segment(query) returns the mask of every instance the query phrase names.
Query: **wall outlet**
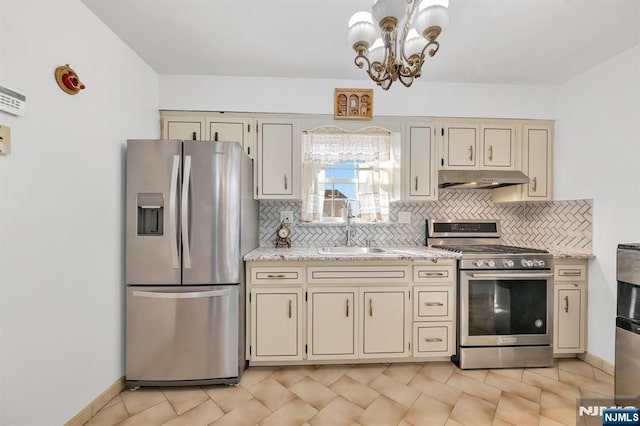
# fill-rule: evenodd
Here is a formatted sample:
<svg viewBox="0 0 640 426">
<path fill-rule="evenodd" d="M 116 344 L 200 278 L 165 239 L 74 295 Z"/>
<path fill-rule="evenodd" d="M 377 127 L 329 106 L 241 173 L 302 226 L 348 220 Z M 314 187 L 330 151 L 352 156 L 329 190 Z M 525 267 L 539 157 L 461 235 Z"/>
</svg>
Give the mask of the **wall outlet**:
<svg viewBox="0 0 640 426">
<path fill-rule="evenodd" d="M 6 155 L 11 153 L 11 141 L 10 128 L 6 126 L 0 125 L 0 154 Z"/>
<path fill-rule="evenodd" d="M 293 212 L 291 211 L 280 211 L 280 221 L 283 222 L 288 222 L 290 225 L 293 221 Z"/>
<path fill-rule="evenodd" d="M 406 224 L 411 223 L 411 213 L 409 212 L 399 212 L 398 223 L 402 223 Z"/>
</svg>

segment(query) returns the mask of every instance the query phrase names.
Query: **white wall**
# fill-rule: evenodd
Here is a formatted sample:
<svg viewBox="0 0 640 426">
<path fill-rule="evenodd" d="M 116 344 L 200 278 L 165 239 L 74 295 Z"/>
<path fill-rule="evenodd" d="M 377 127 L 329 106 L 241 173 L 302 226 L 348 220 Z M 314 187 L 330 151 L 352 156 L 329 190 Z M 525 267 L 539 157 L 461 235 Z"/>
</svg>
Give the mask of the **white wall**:
<svg viewBox="0 0 640 426">
<path fill-rule="evenodd" d="M 640 242 L 640 108 L 640 45 L 568 81 L 559 88 L 559 109 L 555 145 L 555 198 L 562 199 L 593 198 L 594 202 L 593 251 L 596 257 L 590 264 L 588 351 L 613 363 L 616 304 L 616 244 L 623 242 Z"/>
<path fill-rule="evenodd" d="M 0 82 L 23 90 L 27 97 L 27 113 L 23 118 L 0 113 L 0 123 L 12 127 L 13 153 L 0 159 L 0 425 L 61 425 L 124 374 L 123 183 L 124 145 L 127 138 L 155 138 L 159 136 L 158 115 L 158 79 L 156 74 L 78 0 L 2 0 L 0 38 L 3 42 L 0 60 Z M 68 62 L 88 87 L 78 95 L 70 96 L 58 89 L 53 77 L 55 68 Z"/>
<path fill-rule="evenodd" d="M 346 80 L 234 77 L 179 75 L 160 75 L 160 108 L 168 110 L 187 110 L 320 114 L 334 114 L 334 89 L 341 87 L 359 87 L 368 88 L 376 86 L 369 80 Z M 374 91 L 374 116 L 421 116 L 555 119 L 557 114 L 557 88 L 553 86 L 527 86 L 471 84 L 425 83 L 417 81 L 408 89 L 397 82 L 386 92 L 376 87 Z"/>
</svg>

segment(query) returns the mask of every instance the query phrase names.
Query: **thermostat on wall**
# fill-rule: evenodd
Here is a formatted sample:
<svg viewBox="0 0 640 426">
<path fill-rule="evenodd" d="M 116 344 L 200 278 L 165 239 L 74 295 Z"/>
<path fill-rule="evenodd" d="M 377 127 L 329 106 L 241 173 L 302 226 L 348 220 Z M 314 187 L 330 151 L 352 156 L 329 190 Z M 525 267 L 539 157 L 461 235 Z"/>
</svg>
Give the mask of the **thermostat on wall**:
<svg viewBox="0 0 640 426">
<path fill-rule="evenodd" d="M 10 89 L 3 85 L 0 85 L 0 111 L 4 111 L 14 115 L 23 116 L 25 112 L 26 106 L 26 96 L 14 90 Z"/>
</svg>

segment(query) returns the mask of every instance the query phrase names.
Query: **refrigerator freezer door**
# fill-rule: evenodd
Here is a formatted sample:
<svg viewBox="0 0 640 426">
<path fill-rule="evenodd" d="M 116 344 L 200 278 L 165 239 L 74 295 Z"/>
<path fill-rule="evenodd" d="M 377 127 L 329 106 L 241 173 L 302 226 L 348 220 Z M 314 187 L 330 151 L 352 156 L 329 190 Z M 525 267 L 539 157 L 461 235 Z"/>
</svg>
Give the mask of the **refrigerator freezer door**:
<svg viewBox="0 0 640 426">
<path fill-rule="evenodd" d="M 238 328 L 239 286 L 223 286 L 127 287 L 126 354 L 126 380 L 131 384 L 146 384 L 166 382 L 196 381 L 200 383 L 229 382 L 237 381 L 239 371 L 238 352 Z"/>
<path fill-rule="evenodd" d="M 183 285 L 228 284 L 240 282 L 240 228 L 242 148 L 237 142 L 218 142 L 184 141 L 184 163 L 182 213 L 183 250 L 184 256 Z"/>
<path fill-rule="evenodd" d="M 181 284 L 180 258 L 180 235 L 178 226 L 179 200 L 179 183 L 181 163 L 181 142 L 165 140 L 129 140 L 127 145 L 126 220 L 126 284 L 171 285 Z"/>
</svg>

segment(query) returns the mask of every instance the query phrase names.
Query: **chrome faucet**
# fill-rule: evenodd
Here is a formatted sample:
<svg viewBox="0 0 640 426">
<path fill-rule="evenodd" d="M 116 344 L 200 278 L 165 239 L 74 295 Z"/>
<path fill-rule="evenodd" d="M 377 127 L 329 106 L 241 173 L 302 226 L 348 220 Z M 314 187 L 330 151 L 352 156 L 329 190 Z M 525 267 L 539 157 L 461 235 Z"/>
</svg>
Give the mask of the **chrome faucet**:
<svg viewBox="0 0 640 426">
<path fill-rule="evenodd" d="M 350 220 L 356 217 L 353 214 L 352 203 L 354 200 L 346 199 L 344 203 L 344 208 L 346 211 L 346 224 L 345 228 L 346 234 L 346 246 L 352 246 L 352 239 L 355 234 L 355 229 Z"/>
</svg>

